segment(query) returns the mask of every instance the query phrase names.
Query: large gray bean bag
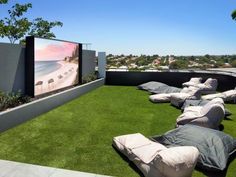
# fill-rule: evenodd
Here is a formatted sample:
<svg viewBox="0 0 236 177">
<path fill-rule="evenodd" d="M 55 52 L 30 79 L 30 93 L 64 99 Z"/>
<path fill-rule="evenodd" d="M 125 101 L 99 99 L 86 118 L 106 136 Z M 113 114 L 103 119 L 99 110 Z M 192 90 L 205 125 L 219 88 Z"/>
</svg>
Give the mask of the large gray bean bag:
<svg viewBox="0 0 236 177">
<path fill-rule="evenodd" d="M 197 148 L 200 152 L 200 156 L 197 163 L 197 167 L 198 167 L 205 171 L 205 170 L 222 171 L 226 169 L 228 160 L 231 155 L 236 151 L 236 139 L 220 131 L 202 127 L 193 125 L 186 125 L 179 128 L 170 131 L 161 136 L 154 136 L 153 139 L 162 144 L 168 147 L 185 146 L 193 146 Z"/>
<path fill-rule="evenodd" d="M 148 91 L 148 92 L 157 94 L 164 93 L 173 93 L 180 92 L 182 89 L 175 87 L 169 86 L 163 83 L 159 82 L 158 82 L 153 81 L 149 82 L 142 84 L 136 87 L 139 89 Z"/>
<path fill-rule="evenodd" d="M 139 168 L 145 177 L 190 177 L 195 167 L 197 160 L 199 156 L 199 152 L 196 147 L 188 146 L 183 146 L 179 147 L 167 148 L 158 142 L 154 142 L 145 137 L 139 133 L 135 133 L 137 134 L 132 134 L 115 137 L 113 139 L 113 146 L 119 151 L 123 154 Z"/>
<path fill-rule="evenodd" d="M 189 99 L 185 100 L 185 101 L 181 108 L 182 111 L 186 108 L 190 106 L 203 106 L 209 102 L 211 100 L 204 100 L 200 99 L 196 100 L 187 100 Z"/>
<path fill-rule="evenodd" d="M 169 86 L 165 84 L 160 82 L 151 81 L 146 83 L 145 83 L 138 86 L 136 87 L 141 90 L 145 90 L 151 92 L 153 90 L 158 89 L 162 87 Z"/>
<path fill-rule="evenodd" d="M 177 93 L 181 92 L 182 89 L 180 88 L 175 87 L 171 86 L 162 86 L 164 87 L 157 88 L 151 91 L 151 93 L 157 94 L 166 93 Z"/>
<path fill-rule="evenodd" d="M 217 98 L 209 102 L 203 106 L 192 106 L 185 108 L 184 112 L 177 118 L 176 123 L 177 127 L 181 125 L 189 124 L 196 125 L 200 126 L 214 129 L 218 129 L 220 124 L 225 116 L 224 102 L 223 101 L 221 98 Z"/>
</svg>

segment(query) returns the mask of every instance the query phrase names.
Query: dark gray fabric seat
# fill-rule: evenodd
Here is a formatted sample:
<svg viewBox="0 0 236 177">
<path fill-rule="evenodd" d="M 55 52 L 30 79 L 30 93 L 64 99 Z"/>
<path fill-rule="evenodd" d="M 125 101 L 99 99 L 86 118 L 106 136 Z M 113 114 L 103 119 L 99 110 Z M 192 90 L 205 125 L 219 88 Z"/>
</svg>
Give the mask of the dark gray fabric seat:
<svg viewBox="0 0 236 177">
<path fill-rule="evenodd" d="M 150 82 L 145 83 L 138 86 L 136 87 L 139 89 L 148 91 L 148 92 L 157 94 L 164 93 L 178 93 L 182 90 L 181 88 L 173 87 L 163 83 L 154 81 L 150 81 Z"/>
<path fill-rule="evenodd" d="M 203 170 L 218 171 L 222 171 L 226 169 L 228 160 L 231 155 L 235 153 L 236 149 L 236 139 L 225 133 L 220 131 L 202 127 L 194 125 L 185 125 L 170 131 L 161 136 L 155 136 L 150 138 L 168 147 L 185 146 L 192 146 L 197 147 L 200 153 L 200 156 L 197 163 L 197 167 Z"/>
</svg>

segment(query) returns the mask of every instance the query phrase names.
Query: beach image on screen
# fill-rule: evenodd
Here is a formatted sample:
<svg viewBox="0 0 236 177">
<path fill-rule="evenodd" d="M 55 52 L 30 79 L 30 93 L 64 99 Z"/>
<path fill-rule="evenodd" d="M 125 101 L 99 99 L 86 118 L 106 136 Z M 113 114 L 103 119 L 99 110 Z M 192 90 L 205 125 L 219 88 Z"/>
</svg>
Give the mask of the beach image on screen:
<svg viewBox="0 0 236 177">
<path fill-rule="evenodd" d="M 78 80 L 79 74 L 78 69 L 79 63 L 78 65 L 79 59 L 79 44 L 74 43 L 52 40 L 37 38 L 35 38 L 35 73 L 34 77 L 35 85 L 34 89 L 35 91 L 35 96 L 50 92 L 56 90 L 70 86 L 78 84 Z"/>
</svg>

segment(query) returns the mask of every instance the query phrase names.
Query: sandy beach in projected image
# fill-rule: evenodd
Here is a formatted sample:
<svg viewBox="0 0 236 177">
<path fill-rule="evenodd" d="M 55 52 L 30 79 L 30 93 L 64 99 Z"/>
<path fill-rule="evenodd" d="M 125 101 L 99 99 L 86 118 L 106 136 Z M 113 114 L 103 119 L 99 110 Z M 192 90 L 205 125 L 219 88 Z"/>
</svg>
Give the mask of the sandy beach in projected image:
<svg viewBox="0 0 236 177">
<path fill-rule="evenodd" d="M 63 88 L 77 84 L 78 84 L 78 57 L 79 45 L 73 43 L 58 41 L 50 40 L 35 38 L 35 96 Z"/>
</svg>

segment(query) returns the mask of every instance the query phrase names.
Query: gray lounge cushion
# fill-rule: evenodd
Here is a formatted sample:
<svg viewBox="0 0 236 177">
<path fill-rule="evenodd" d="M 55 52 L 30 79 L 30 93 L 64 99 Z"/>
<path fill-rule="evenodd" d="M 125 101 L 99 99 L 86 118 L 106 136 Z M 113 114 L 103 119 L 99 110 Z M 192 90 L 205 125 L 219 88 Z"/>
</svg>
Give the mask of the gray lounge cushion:
<svg viewBox="0 0 236 177">
<path fill-rule="evenodd" d="M 182 107 L 181 106 L 181 110 L 183 110 L 188 107 L 191 106 L 202 106 L 208 103 L 210 101 L 208 100 L 199 100 L 201 99 L 195 100 L 191 100 L 187 99 L 187 101 L 186 99 Z"/>
<path fill-rule="evenodd" d="M 173 93 L 180 92 L 182 89 L 175 87 L 169 86 L 163 83 L 159 82 L 158 82 L 153 81 L 149 82 L 142 84 L 136 87 L 139 89 L 148 91 L 148 92 L 157 94 L 164 93 Z"/>
<path fill-rule="evenodd" d="M 197 167 L 203 170 L 223 171 L 227 167 L 227 163 L 229 158 L 236 150 L 236 139 L 220 131 L 207 128 L 201 127 L 194 125 L 186 125 L 170 131 L 161 136 L 155 136 L 151 138 L 167 147 L 184 146 L 194 146 L 200 151 L 200 156 L 197 163 Z"/>
<path fill-rule="evenodd" d="M 146 83 L 145 83 L 137 86 L 138 89 L 145 90 L 151 92 L 152 90 L 159 89 L 159 88 L 165 86 L 169 86 L 165 84 L 160 82 L 151 81 Z"/>
<path fill-rule="evenodd" d="M 159 94 L 162 93 L 177 93 L 181 92 L 182 89 L 176 87 L 170 86 L 163 86 L 158 88 L 157 88 L 151 91 L 151 93 Z"/>
</svg>

